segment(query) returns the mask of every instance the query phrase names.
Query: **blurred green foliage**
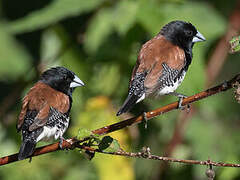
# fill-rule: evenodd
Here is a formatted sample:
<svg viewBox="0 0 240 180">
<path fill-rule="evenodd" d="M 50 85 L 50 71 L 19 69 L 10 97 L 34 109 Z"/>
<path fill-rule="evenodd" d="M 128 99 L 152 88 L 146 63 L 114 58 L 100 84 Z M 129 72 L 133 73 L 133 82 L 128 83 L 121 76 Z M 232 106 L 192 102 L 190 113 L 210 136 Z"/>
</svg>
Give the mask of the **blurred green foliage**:
<svg viewBox="0 0 240 180">
<path fill-rule="evenodd" d="M 194 24 L 201 33 L 206 37 L 207 42 L 196 44 L 194 48 L 194 57 L 188 73 L 182 85 L 177 91 L 187 95 L 191 95 L 204 89 L 207 80 L 206 71 L 207 61 L 219 38 L 224 34 L 227 27 L 228 19 L 236 4 L 235 0 L 226 1 L 222 0 L 203 1 L 199 0 L 87 0 L 44 0 L 36 2 L 29 0 L 20 1 L 8 0 L 0 0 L 0 84 L 1 88 L 0 101 L 0 157 L 17 152 L 20 146 L 20 136 L 16 131 L 15 126 L 21 103 L 21 99 L 38 78 L 41 71 L 53 66 L 59 65 L 64 66 L 72 70 L 85 82 L 86 86 L 77 89 L 73 96 L 73 106 L 71 116 L 71 125 L 64 137 L 76 136 L 80 127 L 92 130 L 122 120 L 115 116 L 117 110 L 123 102 L 127 94 L 128 82 L 141 45 L 158 33 L 161 27 L 169 21 L 178 19 L 188 21 Z M 68 152 L 56 152 L 37 157 L 30 163 L 26 160 L 0 167 L 0 179 L 59 179 L 66 180 L 79 179 L 100 180 L 115 179 L 128 180 L 137 179 L 141 180 L 150 179 L 206 179 L 205 174 L 206 167 L 170 164 L 168 168 L 163 168 L 161 162 L 97 154 L 91 161 L 86 160 L 77 150 Z M 240 158 L 239 136 L 240 120 L 239 104 L 233 99 L 233 92 L 229 91 L 203 100 L 194 104 L 196 113 L 189 119 L 184 131 L 182 143 L 175 148 L 172 156 L 179 158 L 205 160 L 209 158 L 215 161 L 227 161 L 237 163 Z M 144 146 L 149 146 L 154 154 L 163 155 L 169 142 L 173 135 L 180 111 L 173 111 L 149 121 L 147 130 L 140 124 L 111 134 L 112 138 L 117 139 L 122 148 L 128 151 L 138 151 Z M 230 78 L 240 69 L 239 54 L 229 55 L 216 82 Z M 159 107 L 177 99 L 172 97 L 164 97 L 160 99 L 149 100 L 139 103 L 131 112 L 136 115 L 142 112 Z M 240 173 L 239 169 L 223 168 L 216 168 L 216 179 L 221 180 L 240 179 Z"/>
</svg>

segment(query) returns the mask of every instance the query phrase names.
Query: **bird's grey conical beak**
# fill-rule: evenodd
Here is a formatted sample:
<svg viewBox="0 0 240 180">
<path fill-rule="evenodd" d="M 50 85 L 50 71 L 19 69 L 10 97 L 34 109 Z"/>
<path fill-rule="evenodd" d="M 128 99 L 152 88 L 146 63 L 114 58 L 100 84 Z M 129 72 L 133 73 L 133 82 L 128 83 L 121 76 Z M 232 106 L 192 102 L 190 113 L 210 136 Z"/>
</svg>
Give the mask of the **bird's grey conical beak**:
<svg viewBox="0 0 240 180">
<path fill-rule="evenodd" d="M 70 88 L 76 88 L 74 87 L 84 86 L 85 84 L 75 75 L 73 80 L 70 85 Z"/>
<path fill-rule="evenodd" d="M 194 36 L 192 41 L 193 43 L 198 42 L 205 41 L 206 40 L 204 36 L 198 31 L 197 30 L 197 34 Z"/>
</svg>

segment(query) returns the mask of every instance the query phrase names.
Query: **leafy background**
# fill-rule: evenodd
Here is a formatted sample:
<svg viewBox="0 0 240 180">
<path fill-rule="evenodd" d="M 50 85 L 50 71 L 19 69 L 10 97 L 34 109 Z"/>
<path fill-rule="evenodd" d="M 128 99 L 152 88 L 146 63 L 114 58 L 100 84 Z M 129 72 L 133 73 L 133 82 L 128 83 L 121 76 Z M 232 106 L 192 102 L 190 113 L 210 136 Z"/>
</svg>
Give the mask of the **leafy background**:
<svg viewBox="0 0 240 180">
<path fill-rule="evenodd" d="M 226 33 L 229 23 L 229 18 L 236 7 L 237 1 L 214 0 L 210 1 L 196 0 L 54 0 L 33 1 L 29 0 L 18 1 L 12 0 L 0 0 L 0 7 L 0 112 L 0 157 L 18 152 L 20 145 L 20 136 L 16 131 L 15 126 L 18 114 L 20 110 L 22 97 L 37 80 L 41 72 L 50 67 L 58 65 L 64 66 L 72 70 L 86 83 L 86 87 L 76 89 L 73 96 L 74 100 L 71 117 L 71 126 L 64 137 L 76 136 L 80 126 L 92 130 L 123 119 L 114 116 L 127 94 L 128 81 L 139 50 L 142 44 L 157 34 L 163 25 L 172 20 L 179 19 L 192 22 L 206 38 L 207 42 L 196 44 L 194 48 L 194 58 L 184 82 L 177 91 L 185 94 L 191 95 L 206 88 L 208 77 L 206 71 L 210 57 L 213 53 L 218 41 Z M 128 151 L 140 151 L 143 146 L 149 146 L 154 154 L 171 156 L 179 158 L 205 160 L 209 158 L 215 161 L 226 161 L 239 163 L 240 155 L 239 137 L 240 119 L 239 104 L 234 100 L 233 92 L 229 91 L 195 103 L 193 107 L 194 111 L 189 119 L 184 112 L 176 111 L 155 118 L 149 122 L 146 130 L 142 124 L 130 127 L 111 134 L 115 138 L 120 142 L 122 148 Z M 205 174 L 206 167 L 175 164 L 166 165 L 161 162 L 140 159 L 136 159 L 98 154 L 90 162 L 77 151 L 64 152 L 60 151 L 33 158 L 32 164 L 26 160 L 0 167 L 0 179 L 60 179 L 64 180 L 79 179 L 101 179 L 106 180 L 110 179 L 129 180 L 136 179 L 140 180 L 151 179 L 206 179 Z M 224 65 L 215 81 L 211 85 L 231 77 L 240 70 L 239 54 L 226 56 Z M 165 105 L 177 99 L 167 96 L 160 99 L 146 100 L 140 103 L 128 114 L 124 118 Z M 226 168 L 215 168 L 217 180 L 240 179 L 240 169 Z M 182 131 L 182 139 L 170 151 L 169 146 L 174 138 L 174 132 Z"/>
</svg>

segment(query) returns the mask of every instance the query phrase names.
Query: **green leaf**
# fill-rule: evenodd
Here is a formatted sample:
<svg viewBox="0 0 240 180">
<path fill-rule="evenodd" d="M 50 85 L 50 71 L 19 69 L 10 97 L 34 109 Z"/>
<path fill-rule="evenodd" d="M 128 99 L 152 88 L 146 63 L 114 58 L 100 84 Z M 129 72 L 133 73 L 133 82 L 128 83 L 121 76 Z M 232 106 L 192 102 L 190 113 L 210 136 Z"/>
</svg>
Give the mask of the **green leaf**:
<svg viewBox="0 0 240 180">
<path fill-rule="evenodd" d="M 35 11 L 28 15 L 20 19 L 13 22 L 9 23 L 8 28 L 9 31 L 13 33 L 20 33 L 27 32 L 46 27 L 59 21 L 68 17 L 77 16 L 83 13 L 85 13 L 94 9 L 98 7 L 104 0 L 55 0 L 45 8 Z"/>
<path fill-rule="evenodd" d="M 94 75 L 88 85 L 94 87 L 92 91 L 96 93 L 94 94 L 100 94 L 109 96 L 115 93 L 118 88 L 120 79 L 120 72 L 119 67 L 115 64 L 111 65 L 102 65 L 101 69 L 95 72 L 95 77 Z M 102 82 L 103 83 L 98 83 L 98 82 Z"/>
<path fill-rule="evenodd" d="M 57 63 L 56 63 L 60 53 L 64 50 L 62 46 L 63 46 L 61 40 L 58 36 L 56 32 L 55 32 L 53 28 L 49 28 L 49 29 L 43 32 L 41 43 L 41 50 L 40 48 L 42 62 L 46 64 L 48 64 L 48 66 L 56 66 Z"/>
<path fill-rule="evenodd" d="M 163 14 L 159 8 L 161 7 L 160 4 L 155 1 L 144 0 L 140 0 L 139 2 L 139 6 L 137 14 L 137 19 L 138 21 L 146 30 L 154 35 L 158 33 L 160 29 L 163 24 L 163 19 L 164 15 Z"/>
<path fill-rule="evenodd" d="M 85 42 L 84 44 L 86 49 L 89 53 L 93 53 L 98 49 L 101 44 L 106 38 L 109 35 L 113 32 L 113 23 L 112 14 L 113 16 L 111 9 L 103 8 L 105 9 L 100 10 L 92 20 L 90 23 L 90 24 L 85 35 Z"/>
<path fill-rule="evenodd" d="M 101 142 L 100 142 L 98 147 L 100 148 L 98 149 L 104 152 L 115 152 L 119 151 L 120 147 L 120 146 L 117 140 L 112 138 L 113 137 L 108 136 L 104 136 L 106 137 L 103 137 Z"/>
<path fill-rule="evenodd" d="M 113 22 L 114 24 L 114 26 L 117 32 L 122 35 L 126 34 L 129 29 L 133 26 L 136 20 L 136 15 L 138 7 L 138 3 L 137 3 L 134 1 L 120 1 L 116 8 L 116 9 L 113 10 L 113 14 L 112 18 L 114 18 Z"/>
<path fill-rule="evenodd" d="M 233 38 L 229 41 L 231 47 L 231 51 L 230 49 L 231 53 L 235 53 L 239 51 L 240 51 L 240 36 L 237 36 Z"/>
<path fill-rule="evenodd" d="M 137 3 L 133 1 L 120 1 L 115 7 L 111 8 L 103 8 L 100 10 L 98 12 L 92 19 L 85 35 L 85 48 L 90 54 L 96 52 L 102 43 L 106 40 L 109 35 L 115 31 L 117 31 L 120 35 L 124 35 L 134 24 L 136 21 L 136 15 L 138 7 L 138 3 Z"/>
<path fill-rule="evenodd" d="M 84 138 L 92 136 L 94 134 L 92 132 L 84 128 L 80 128 L 78 131 L 77 139 L 84 139 Z"/>
<path fill-rule="evenodd" d="M 0 76 L 2 80 L 15 79 L 27 72 L 30 68 L 30 61 L 31 59 L 29 55 L 25 49 L 4 29 L 0 27 L 0 37 L 1 41 L 0 46 L 0 52 L 1 56 L 0 61 L 1 66 L 0 67 Z M 0 26 L 4 28 L 4 24 L 1 24 Z"/>
</svg>

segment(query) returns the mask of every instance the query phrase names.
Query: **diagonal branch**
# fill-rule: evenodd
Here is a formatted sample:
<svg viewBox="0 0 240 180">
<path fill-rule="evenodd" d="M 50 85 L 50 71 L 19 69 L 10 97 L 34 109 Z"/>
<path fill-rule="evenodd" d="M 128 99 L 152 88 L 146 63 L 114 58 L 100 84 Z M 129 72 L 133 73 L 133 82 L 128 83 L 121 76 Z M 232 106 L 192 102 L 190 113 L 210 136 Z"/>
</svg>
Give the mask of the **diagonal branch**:
<svg viewBox="0 0 240 180">
<path fill-rule="evenodd" d="M 183 106 L 194 102 L 215 94 L 231 89 L 234 85 L 236 82 L 240 83 L 240 74 L 237 74 L 234 78 L 219 85 L 201 92 L 189 97 L 185 98 L 182 103 Z M 141 115 L 136 117 L 124 120 L 120 122 L 103 127 L 92 131 L 92 133 L 100 135 L 102 135 L 113 132 L 131 125 L 134 124 L 139 123 L 144 120 L 143 119 L 143 115 Z M 178 102 L 173 102 L 175 103 L 172 103 L 162 107 L 146 113 L 146 118 L 149 119 L 178 108 Z M 36 149 L 32 156 L 36 156 L 59 150 L 59 143 L 55 143 L 46 146 L 40 147 Z M 65 148 L 72 149 L 76 147 L 75 145 L 81 142 L 83 142 L 83 140 L 78 140 L 74 138 L 72 138 L 63 142 L 63 143 L 62 147 Z M 0 158 L 0 166 L 3 165 L 8 164 L 12 162 L 18 161 L 17 156 L 19 154 L 15 154 L 11 155 Z"/>
</svg>

